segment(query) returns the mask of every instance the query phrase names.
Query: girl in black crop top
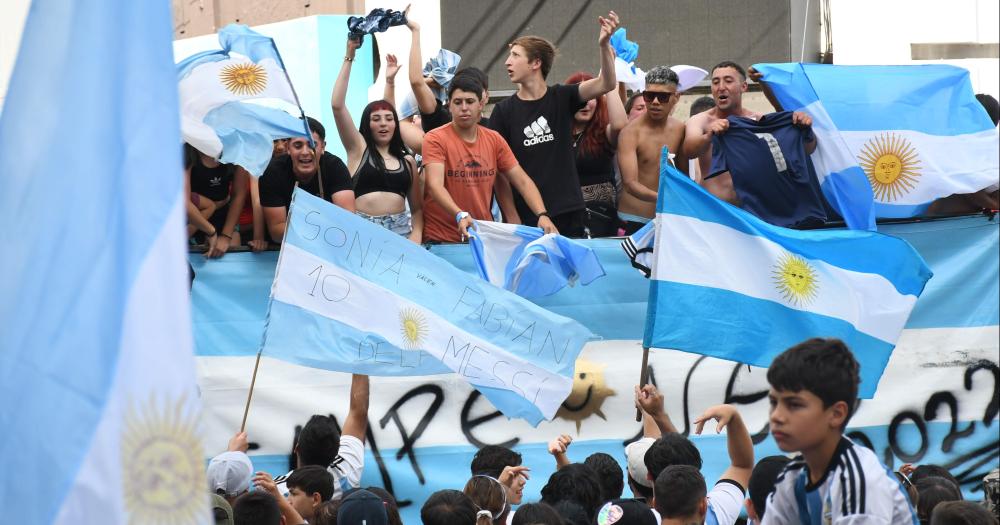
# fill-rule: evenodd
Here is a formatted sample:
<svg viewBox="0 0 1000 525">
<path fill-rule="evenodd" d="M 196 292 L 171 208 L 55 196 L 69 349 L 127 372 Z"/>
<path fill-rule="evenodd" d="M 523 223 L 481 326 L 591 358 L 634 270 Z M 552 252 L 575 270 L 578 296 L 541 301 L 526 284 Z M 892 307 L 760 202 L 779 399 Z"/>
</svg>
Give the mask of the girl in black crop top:
<svg viewBox="0 0 1000 525">
<path fill-rule="evenodd" d="M 346 54 L 341 70 L 334 86 L 331 103 L 338 131 L 348 156 L 348 168 L 351 173 L 357 214 L 402 235 L 417 243 L 421 243 L 423 225 L 422 208 L 423 196 L 413 158 L 406 152 L 397 123 L 397 114 L 392 105 L 383 100 L 372 102 L 365 107 L 357 130 L 345 103 L 351 68 L 359 42 L 348 39 Z M 406 216 L 406 202 L 410 207 L 410 221 Z"/>
</svg>

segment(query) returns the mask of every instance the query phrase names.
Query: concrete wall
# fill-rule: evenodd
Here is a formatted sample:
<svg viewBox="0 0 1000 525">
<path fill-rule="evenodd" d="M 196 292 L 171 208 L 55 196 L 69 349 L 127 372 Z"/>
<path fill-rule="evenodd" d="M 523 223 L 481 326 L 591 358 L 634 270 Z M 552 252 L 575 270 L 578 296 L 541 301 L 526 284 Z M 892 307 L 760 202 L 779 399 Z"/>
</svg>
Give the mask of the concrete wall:
<svg viewBox="0 0 1000 525">
<path fill-rule="evenodd" d="M 221 28 L 231 23 L 240 23 L 252 26 L 316 15 L 331 14 L 355 14 L 364 10 L 364 0 L 284 0 L 280 1 L 268 0 L 172 0 L 175 39 L 188 38 L 217 32 Z"/>
</svg>

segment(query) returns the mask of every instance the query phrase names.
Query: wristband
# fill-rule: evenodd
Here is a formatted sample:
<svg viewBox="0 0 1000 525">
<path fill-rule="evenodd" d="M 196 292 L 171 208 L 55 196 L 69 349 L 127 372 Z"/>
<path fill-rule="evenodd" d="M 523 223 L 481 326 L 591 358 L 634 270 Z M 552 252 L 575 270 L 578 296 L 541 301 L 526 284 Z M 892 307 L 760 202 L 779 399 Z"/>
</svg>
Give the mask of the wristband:
<svg viewBox="0 0 1000 525">
<path fill-rule="evenodd" d="M 543 216 L 551 218 L 548 212 L 543 210 L 542 212 L 536 214 L 537 217 L 541 217 Z"/>
<path fill-rule="evenodd" d="M 229 235 L 222 233 L 217 234 L 219 235 L 226 238 L 230 240 L 232 240 L 232 237 Z"/>
<path fill-rule="evenodd" d="M 354 58 L 352 57 L 345 56 L 344 59 L 347 62 L 353 62 L 354 60 Z"/>
<path fill-rule="evenodd" d="M 456 224 L 460 223 L 462 219 L 463 219 L 470 216 L 471 215 L 467 212 L 465 211 L 461 211 L 456 214 L 455 221 L 456 219 Z"/>
</svg>

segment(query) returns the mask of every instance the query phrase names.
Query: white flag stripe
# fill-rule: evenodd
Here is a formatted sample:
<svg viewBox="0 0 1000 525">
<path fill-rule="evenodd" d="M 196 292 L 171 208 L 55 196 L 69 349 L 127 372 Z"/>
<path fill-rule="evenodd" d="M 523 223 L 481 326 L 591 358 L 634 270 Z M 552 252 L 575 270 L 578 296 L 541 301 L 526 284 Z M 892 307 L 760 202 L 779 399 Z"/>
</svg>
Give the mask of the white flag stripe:
<svg viewBox="0 0 1000 525">
<path fill-rule="evenodd" d="M 572 379 L 547 371 L 463 330 L 430 311 L 376 284 L 362 278 L 289 243 L 284 243 L 279 272 L 273 286 L 274 299 L 309 311 L 366 332 L 376 333 L 398 348 L 412 347 L 414 342 L 405 340 L 400 317 L 405 312 L 416 312 L 422 326 L 419 348 L 438 359 L 473 385 L 500 389 L 514 392 L 535 404 L 547 419 L 551 419 L 572 388 Z M 396 305 L 396 311 L 387 311 L 386 305 Z M 349 297 L 349 306 L 343 302 Z"/>
<path fill-rule="evenodd" d="M 856 162 L 863 157 L 865 146 L 873 147 L 877 138 L 883 136 L 894 136 L 903 141 L 917 156 L 917 164 L 912 167 L 917 172 L 916 187 L 893 201 L 875 199 L 886 204 L 905 205 L 924 204 L 932 200 L 952 194 L 974 193 L 1000 181 L 1000 141 L 996 128 L 975 133 L 949 136 L 932 135 L 910 130 L 876 131 L 840 131 Z"/>
<path fill-rule="evenodd" d="M 765 238 L 740 232 L 723 225 L 690 217 L 662 213 L 657 215 L 657 243 L 662 249 L 656 249 L 652 279 L 728 290 L 748 296 L 778 303 L 793 309 L 837 318 L 848 322 L 861 332 L 890 343 L 895 342 L 908 317 L 898 312 L 908 312 L 916 302 L 916 296 L 900 294 L 890 282 L 880 275 L 862 273 L 843 269 L 818 260 L 807 260 L 816 274 L 817 292 L 813 300 L 799 306 L 785 299 L 775 282 L 778 263 L 787 251 L 779 245 Z M 671 247 L 684 246 L 683 252 Z"/>
<path fill-rule="evenodd" d="M 254 71 L 263 71 L 263 75 L 257 74 L 256 78 L 263 84 L 248 84 L 246 88 L 231 90 L 227 88 L 223 80 L 228 68 L 255 64 L 247 58 L 234 57 L 223 61 L 204 63 L 192 69 L 190 73 L 179 82 L 179 97 L 182 103 L 181 113 L 200 122 L 209 111 L 228 102 L 236 100 L 263 99 L 279 99 L 295 105 L 295 98 L 284 72 L 273 59 L 266 58 L 255 65 L 260 67 Z M 250 82 L 248 75 L 236 79 L 241 82 Z"/>
</svg>

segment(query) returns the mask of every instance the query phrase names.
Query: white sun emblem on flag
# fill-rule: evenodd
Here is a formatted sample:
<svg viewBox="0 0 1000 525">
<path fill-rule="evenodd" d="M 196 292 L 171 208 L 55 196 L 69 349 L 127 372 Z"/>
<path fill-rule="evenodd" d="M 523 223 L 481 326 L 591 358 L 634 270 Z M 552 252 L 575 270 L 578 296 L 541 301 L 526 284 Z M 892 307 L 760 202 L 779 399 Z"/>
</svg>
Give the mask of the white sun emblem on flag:
<svg viewBox="0 0 1000 525">
<path fill-rule="evenodd" d="M 240 96 L 248 96 L 260 94 L 265 88 L 267 84 L 267 74 L 265 69 L 257 64 L 249 63 L 234 64 L 223 67 L 220 75 L 220 79 L 223 84 L 230 92 Z"/>
<path fill-rule="evenodd" d="M 206 483 L 202 447 L 197 431 L 197 413 L 186 408 L 185 398 L 181 397 L 174 403 L 158 403 L 153 397 L 143 406 L 132 405 L 124 419 L 121 446 L 122 481 L 125 507 L 129 516 L 129 523 L 176 525 L 197 522 L 207 509 L 205 491 Z"/>
<path fill-rule="evenodd" d="M 916 151 L 904 137 L 891 133 L 885 133 L 869 140 L 863 147 L 858 159 L 870 182 L 876 200 L 883 202 L 892 202 L 914 189 L 920 176 L 920 162 Z"/>
<path fill-rule="evenodd" d="M 423 314 L 418 310 L 414 308 L 404 308 L 399 312 L 400 330 L 405 348 L 411 350 L 422 348 L 424 341 L 428 334 L 429 330 L 427 322 Z"/>
<path fill-rule="evenodd" d="M 785 252 L 773 267 L 772 279 L 777 289 L 786 301 L 797 306 L 806 306 L 814 300 L 818 291 L 818 276 L 814 268 L 804 258 Z"/>
</svg>

